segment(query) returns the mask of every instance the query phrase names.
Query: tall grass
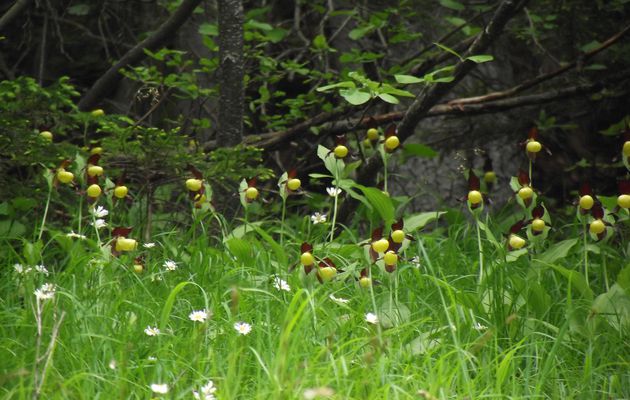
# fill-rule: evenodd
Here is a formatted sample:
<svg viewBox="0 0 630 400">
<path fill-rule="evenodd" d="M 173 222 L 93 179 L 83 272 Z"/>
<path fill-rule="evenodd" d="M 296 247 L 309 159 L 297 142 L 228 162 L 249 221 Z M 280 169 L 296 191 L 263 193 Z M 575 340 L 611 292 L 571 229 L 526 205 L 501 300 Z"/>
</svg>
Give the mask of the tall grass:
<svg viewBox="0 0 630 400">
<path fill-rule="evenodd" d="M 579 270 L 581 250 L 551 261 L 555 268 L 536 261 L 536 255 L 506 263 L 505 252 L 461 221 L 446 228 L 436 224 L 415 233 L 394 274 L 385 273 L 377 263 L 370 272 L 381 284 L 365 289 L 357 284 L 358 271 L 370 263 L 355 233 L 344 231 L 318 252 L 331 256 L 345 272 L 323 285 L 297 268 L 289 274 L 289 267 L 299 259 L 299 246 L 303 220 L 291 216 L 283 230 L 283 247 L 275 240 L 278 221 L 267 221 L 215 239 L 196 230 L 155 234 L 155 247 L 112 258 L 92 229 L 86 240 L 69 238 L 51 228 L 45 231 L 40 260 L 33 259 L 10 239 L 1 243 L 2 264 L 0 323 L 0 393 L 3 399 L 88 399 L 193 398 L 193 392 L 212 379 L 218 399 L 280 399 L 327 398 L 341 399 L 494 398 L 605 399 L 630 397 L 630 336 L 606 317 L 590 312 L 592 301 L 574 277 L 561 274 L 558 269 Z M 41 333 L 37 326 L 37 299 L 32 293 L 46 281 L 58 286 L 53 300 L 41 300 Z M 588 262 L 595 271 L 607 256 L 607 265 L 624 266 L 623 253 L 612 253 L 608 256 L 594 254 Z M 50 270 L 48 277 L 35 271 L 20 274 L 12 269 L 14 262 L 28 267 L 37 260 Z M 206 322 L 192 322 L 188 317 L 193 310 L 208 310 Z M 241 335 L 233 328 L 236 322 L 251 323 L 252 333 Z M 144 272 L 133 271 L 134 257 L 144 253 Z M 168 384 L 168 394 L 151 393 L 151 384 Z M 484 280 L 479 282 L 477 262 L 484 257 Z M 275 288 L 276 278 L 286 280 L 291 291 Z M 176 261 L 178 268 L 172 272 L 163 267 L 166 260 Z M 150 326 L 161 330 L 158 336 L 149 336 L 143 331 Z M 366 313 L 375 313 L 380 321 L 375 325 L 366 320 Z M 40 359 L 48 351 L 50 362 Z M 211 229 L 211 217 L 204 228 Z M 39 379 L 41 394 L 35 390 Z"/>
</svg>

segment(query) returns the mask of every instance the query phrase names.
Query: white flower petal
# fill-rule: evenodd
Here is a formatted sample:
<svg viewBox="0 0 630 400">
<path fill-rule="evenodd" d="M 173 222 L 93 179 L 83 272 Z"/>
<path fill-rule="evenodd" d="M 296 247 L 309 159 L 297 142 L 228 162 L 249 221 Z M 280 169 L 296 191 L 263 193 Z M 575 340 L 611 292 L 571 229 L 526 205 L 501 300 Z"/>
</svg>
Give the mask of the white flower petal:
<svg viewBox="0 0 630 400">
<path fill-rule="evenodd" d="M 206 310 L 196 310 L 198 311 L 193 311 L 189 314 L 189 318 L 191 321 L 198 322 L 204 322 L 207 318 L 208 316 Z"/>
<path fill-rule="evenodd" d="M 274 277 L 274 279 L 273 286 L 278 290 L 283 290 L 289 292 L 291 291 L 291 289 L 287 282 L 278 277 Z"/>
<path fill-rule="evenodd" d="M 373 324 L 378 324 L 379 322 L 378 316 L 375 313 L 369 312 L 365 314 L 365 318 L 366 322 Z"/>
<path fill-rule="evenodd" d="M 147 326 L 148 327 L 144 329 L 145 334 L 149 336 L 156 336 L 160 334 L 160 332 L 159 328 L 155 327 Z"/>
<path fill-rule="evenodd" d="M 155 383 L 150 385 L 151 390 L 155 393 L 160 394 L 164 394 L 168 393 L 169 389 L 167 384 L 159 384 Z"/>
<path fill-rule="evenodd" d="M 234 324 L 234 328 L 238 333 L 242 335 L 246 335 L 250 333 L 253 327 L 249 324 L 244 322 L 238 322 Z"/>
<path fill-rule="evenodd" d="M 39 287 L 41 288 L 34 290 L 34 294 L 38 300 L 45 300 L 54 298 L 54 293 L 55 295 L 56 288 L 54 284 L 46 283 Z"/>
</svg>

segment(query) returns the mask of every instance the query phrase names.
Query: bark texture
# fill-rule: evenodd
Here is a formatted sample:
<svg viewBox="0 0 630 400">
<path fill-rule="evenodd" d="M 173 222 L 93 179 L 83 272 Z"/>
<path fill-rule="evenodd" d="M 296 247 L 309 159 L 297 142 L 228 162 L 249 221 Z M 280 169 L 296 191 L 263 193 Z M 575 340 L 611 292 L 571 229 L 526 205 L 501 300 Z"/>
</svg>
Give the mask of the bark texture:
<svg viewBox="0 0 630 400">
<path fill-rule="evenodd" d="M 244 88 L 243 81 L 244 77 L 243 32 L 243 6 L 241 0 L 219 0 L 219 43 L 220 77 L 219 126 L 216 139 L 218 146 L 223 147 L 235 146 L 242 141 L 243 133 L 244 98 Z"/>
</svg>

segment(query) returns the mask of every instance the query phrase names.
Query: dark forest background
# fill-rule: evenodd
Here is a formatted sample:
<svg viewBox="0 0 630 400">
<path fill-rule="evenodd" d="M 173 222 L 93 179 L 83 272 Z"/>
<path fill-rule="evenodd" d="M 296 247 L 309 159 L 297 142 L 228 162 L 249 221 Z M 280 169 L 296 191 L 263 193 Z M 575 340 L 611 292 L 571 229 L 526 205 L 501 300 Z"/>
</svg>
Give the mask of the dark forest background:
<svg viewBox="0 0 630 400">
<path fill-rule="evenodd" d="M 64 159 L 95 146 L 104 146 L 106 164 L 149 197 L 160 187 L 181 179 L 190 164 L 201 170 L 225 204 L 242 177 L 258 176 L 261 184 L 275 172 L 296 168 L 302 177 L 322 169 L 315 151 L 319 143 L 331 147 L 337 134 L 347 134 L 355 159 L 364 161 L 355 173 L 360 184 L 379 185 L 380 158 L 363 151 L 359 145 L 368 127 L 396 124 L 405 148 L 399 151 L 390 192 L 411 195 L 415 209 L 459 202 L 466 184 L 461 171 L 468 168 L 493 169 L 504 183 L 528 162 L 521 145 L 534 125 L 551 157 L 538 157 L 535 187 L 548 197 L 551 205 L 571 202 L 581 182 L 590 181 L 597 193 L 616 193 L 616 180 L 625 173 L 618 150 L 628 125 L 630 2 L 622 0 L 486 1 L 475 0 L 341 1 L 206 1 L 20 0 L 3 2 L 0 11 L 0 197 L 39 196 L 40 164 L 52 169 Z M 39 131 L 53 131 L 55 147 L 41 140 Z M 106 115 L 96 119 L 91 112 L 102 108 Z"/>
</svg>

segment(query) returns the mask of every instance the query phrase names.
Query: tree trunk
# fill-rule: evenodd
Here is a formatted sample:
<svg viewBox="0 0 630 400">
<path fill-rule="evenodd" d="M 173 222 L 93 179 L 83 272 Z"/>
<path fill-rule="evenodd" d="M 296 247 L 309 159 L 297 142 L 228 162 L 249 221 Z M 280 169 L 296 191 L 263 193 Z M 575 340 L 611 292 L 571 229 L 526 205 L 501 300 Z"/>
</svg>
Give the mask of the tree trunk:
<svg viewBox="0 0 630 400">
<path fill-rule="evenodd" d="M 220 77 L 219 124 L 216 136 L 217 144 L 222 147 L 235 146 L 243 140 L 244 90 L 243 81 L 244 77 L 243 32 L 243 6 L 241 0 L 219 0 L 219 43 Z"/>
</svg>

